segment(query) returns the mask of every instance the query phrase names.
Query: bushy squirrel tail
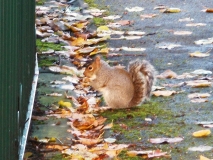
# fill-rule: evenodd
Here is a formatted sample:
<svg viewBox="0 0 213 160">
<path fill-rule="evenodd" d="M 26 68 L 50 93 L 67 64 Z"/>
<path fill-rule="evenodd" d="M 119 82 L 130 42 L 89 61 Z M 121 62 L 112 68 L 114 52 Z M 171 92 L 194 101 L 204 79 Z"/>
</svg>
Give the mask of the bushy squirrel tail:
<svg viewBox="0 0 213 160">
<path fill-rule="evenodd" d="M 132 78 L 134 87 L 134 95 L 132 99 L 129 104 L 129 107 L 132 107 L 137 105 L 144 101 L 145 99 L 149 99 L 150 97 L 152 87 L 155 81 L 156 71 L 152 65 L 147 61 L 145 60 L 140 60 L 138 59 L 134 61 L 131 61 L 129 65 L 128 70 L 129 73 Z"/>
</svg>

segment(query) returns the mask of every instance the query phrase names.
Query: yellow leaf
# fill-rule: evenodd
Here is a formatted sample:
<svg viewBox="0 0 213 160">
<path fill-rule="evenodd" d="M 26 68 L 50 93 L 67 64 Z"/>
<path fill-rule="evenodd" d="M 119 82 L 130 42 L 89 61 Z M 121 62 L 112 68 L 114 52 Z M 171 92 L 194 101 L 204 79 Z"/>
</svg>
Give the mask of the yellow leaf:
<svg viewBox="0 0 213 160">
<path fill-rule="evenodd" d="M 204 130 L 202 130 L 194 132 L 192 135 L 195 137 L 205 137 L 211 134 L 211 131 L 208 129 Z"/>
<path fill-rule="evenodd" d="M 177 13 L 182 11 L 178 8 L 168 8 L 164 10 L 163 9 L 163 13 Z"/>
<path fill-rule="evenodd" d="M 28 159 L 31 155 L 32 157 L 32 152 L 25 152 L 24 155 L 24 159 Z"/>
<path fill-rule="evenodd" d="M 59 106 L 63 107 L 67 107 L 68 108 L 72 107 L 72 104 L 69 102 L 65 102 L 61 100 L 61 101 L 58 102 Z"/>
<path fill-rule="evenodd" d="M 205 157 L 201 155 L 200 156 L 200 160 L 210 160 L 210 159 Z"/>
<path fill-rule="evenodd" d="M 49 142 L 56 142 L 56 138 L 52 137 L 49 139 Z"/>
<path fill-rule="evenodd" d="M 106 26 L 101 26 L 97 28 L 97 32 L 107 31 L 111 30 Z"/>
<path fill-rule="evenodd" d="M 82 46 L 84 44 L 85 40 L 84 38 L 80 37 L 77 38 L 71 42 L 71 45 L 74 46 Z"/>
</svg>

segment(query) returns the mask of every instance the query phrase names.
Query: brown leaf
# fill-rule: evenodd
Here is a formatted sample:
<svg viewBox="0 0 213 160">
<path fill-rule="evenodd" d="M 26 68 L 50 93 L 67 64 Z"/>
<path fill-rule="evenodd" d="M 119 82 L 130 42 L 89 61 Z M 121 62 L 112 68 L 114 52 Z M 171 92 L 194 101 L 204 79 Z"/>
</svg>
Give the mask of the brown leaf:
<svg viewBox="0 0 213 160">
<path fill-rule="evenodd" d="M 171 70 L 169 69 L 165 71 L 164 72 L 157 76 L 157 78 L 163 79 L 167 78 L 172 79 L 177 77 L 177 74 Z"/>
<path fill-rule="evenodd" d="M 167 97 L 173 95 L 177 93 L 176 91 L 172 91 L 167 90 L 163 91 L 156 91 L 152 92 L 153 95 L 159 97 L 157 96 L 162 96 Z"/>
<path fill-rule="evenodd" d="M 210 87 L 211 86 L 211 82 L 210 82 L 206 80 L 196 80 L 192 81 L 186 81 L 186 83 L 189 87 L 190 86 L 194 88 L 205 87 Z"/>
</svg>

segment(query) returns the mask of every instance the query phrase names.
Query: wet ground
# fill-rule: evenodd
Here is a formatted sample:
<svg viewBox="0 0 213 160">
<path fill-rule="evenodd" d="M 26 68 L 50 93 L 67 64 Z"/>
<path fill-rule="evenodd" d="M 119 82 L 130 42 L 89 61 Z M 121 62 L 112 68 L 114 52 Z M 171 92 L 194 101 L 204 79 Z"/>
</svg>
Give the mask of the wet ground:
<svg viewBox="0 0 213 160">
<path fill-rule="evenodd" d="M 135 31 L 141 31 L 146 33 L 141 39 L 131 40 L 114 40 L 112 35 L 112 39 L 107 41 L 109 48 L 119 48 L 123 46 L 132 48 L 147 48 L 142 52 L 138 52 L 118 51 L 124 55 L 118 57 L 114 56 L 108 58 L 108 60 L 117 62 L 126 66 L 131 59 L 138 58 L 148 59 L 155 67 L 159 74 L 168 69 L 170 69 L 180 75 L 186 72 L 192 72 L 198 69 L 213 71 L 212 52 L 212 43 L 204 45 L 198 45 L 194 42 L 203 39 L 213 38 L 212 32 L 213 13 L 207 13 L 200 10 L 213 7 L 213 3 L 207 0 L 200 1 L 196 0 L 192 1 L 174 0 L 168 2 L 164 0 L 157 1 L 153 0 L 146 0 L 142 1 L 130 0 L 126 1 L 122 0 L 107 0 L 103 1 L 96 1 L 100 6 L 107 7 L 110 15 L 122 15 L 121 20 L 130 20 L 132 25 L 122 26 L 116 30 Z M 158 97 L 152 96 L 151 100 L 138 108 L 130 110 L 106 111 L 103 115 L 110 121 L 114 118 L 115 128 L 106 134 L 117 138 L 117 143 L 126 143 L 135 145 L 135 150 L 148 149 L 159 149 L 169 153 L 171 157 L 161 159 L 184 160 L 192 160 L 199 159 L 200 154 L 213 159 L 213 149 L 204 152 L 196 151 L 190 151 L 189 147 L 212 146 L 213 139 L 212 135 L 202 138 L 193 138 L 192 133 L 204 128 L 195 123 L 205 121 L 213 121 L 213 107 L 212 86 L 208 87 L 195 88 L 185 85 L 178 87 L 166 87 L 167 90 L 174 90 L 180 93 L 167 97 Z M 43 124 L 32 121 L 32 131 L 30 135 L 32 137 L 44 138 L 45 137 L 57 137 L 64 143 L 70 144 L 66 137 L 72 137 L 67 131 L 66 119 L 60 119 L 60 125 L 55 127 L 59 120 L 55 118 L 51 118 Z M 35 115 L 39 109 L 39 113 L 53 102 L 58 102 L 61 98 L 46 97 L 44 93 L 56 92 L 63 93 L 64 90 L 49 87 L 49 82 L 53 80 L 60 80 L 64 75 L 49 73 L 40 73 L 38 85 L 37 101 L 38 105 L 35 109 Z M 211 83 L 212 75 L 202 74 L 191 79 L 158 79 L 156 85 L 161 86 L 168 84 L 176 84 L 190 80 L 195 80 L 201 78 L 207 77 Z M 167 137 L 183 137 L 184 141 L 174 144 L 152 144 L 148 142 L 148 138 L 158 138 Z M 207 93 L 211 94 L 207 102 L 199 103 L 192 103 L 188 97 L 189 93 Z M 182 12 L 176 13 L 163 13 L 154 8 L 163 5 L 173 8 L 180 8 Z M 188 53 L 199 51 L 205 53 L 210 51 L 210 56 L 201 58 L 190 57 Z M 127 7 L 136 7 L 136 6 L 145 8 L 140 12 L 128 12 L 124 9 Z M 170 49 L 159 49 L 166 44 L 176 44 L 181 46 Z M 175 35 L 174 31 L 189 31 L 193 33 L 189 35 Z M 140 15 L 147 15 L 150 14 L 157 14 L 157 17 L 142 19 Z M 204 26 L 196 26 L 190 27 L 185 24 L 198 23 L 207 24 Z M 128 131 L 118 126 L 122 123 L 128 126 Z M 153 120 L 150 122 L 145 121 L 145 117 Z M 180 21 L 187 18 L 193 21 Z M 52 159 L 48 155 L 46 159 Z M 128 159 L 126 157 L 120 159 Z M 133 56 L 128 55 L 133 54 Z"/>
</svg>

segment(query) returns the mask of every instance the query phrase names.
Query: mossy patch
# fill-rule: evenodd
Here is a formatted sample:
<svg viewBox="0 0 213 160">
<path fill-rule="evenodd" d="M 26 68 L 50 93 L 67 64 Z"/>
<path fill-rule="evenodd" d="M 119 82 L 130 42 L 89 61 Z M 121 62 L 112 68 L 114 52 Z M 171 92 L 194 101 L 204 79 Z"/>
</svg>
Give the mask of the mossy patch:
<svg viewBox="0 0 213 160">
<path fill-rule="evenodd" d="M 64 45 L 60 44 L 56 44 L 52 43 L 43 42 L 39 39 L 36 39 L 36 44 L 38 53 L 39 52 L 46 51 L 52 49 L 55 51 L 65 50 L 61 47 Z"/>
<path fill-rule="evenodd" d="M 142 139 L 143 135 L 141 134 L 141 130 L 147 130 L 154 129 L 158 122 L 158 118 L 156 117 L 163 117 L 167 116 L 167 118 L 172 116 L 173 114 L 169 111 L 163 109 L 161 104 L 157 102 L 148 102 L 139 107 L 136 107 L 131 109 L 127 109 L 115 110 L 107 111 L 101 114 L 102 116 L 107 118 L 109 122 L 113 120 L 114 124 L 113 129 L 112 127 L 113 132 L 118 133 L 120 133 L 121 137 L 119 141 L 123 143 L 124 141 L 125 143 L 132 142 L 137 142 L 137 141 Z M 145 118 L 150 118 L 154 120 L 150 122 L 145 121 Z M 161 131 L 160 129 L 159 132 L 164 132 L 163 127 Z"/>
<path fill-rule="evenodd" d="M 43 5 L 46 1 L 47 0 L 36 0 L 36 5 Z"/>
<path fill-rule="evenodd" d="M 94 0 L 83 0 L 91 7 L 97 8 L 98 6 L 95 2 Z"/>
<path fill-rule="evenodd" d="M 99 17 L 95 17 L 94 19 L 93 17 L 93 22 L 96 26 L 100 26 L 108 24 L 106 23 L 108 22 L 104 19 Z"/>
</svg>

